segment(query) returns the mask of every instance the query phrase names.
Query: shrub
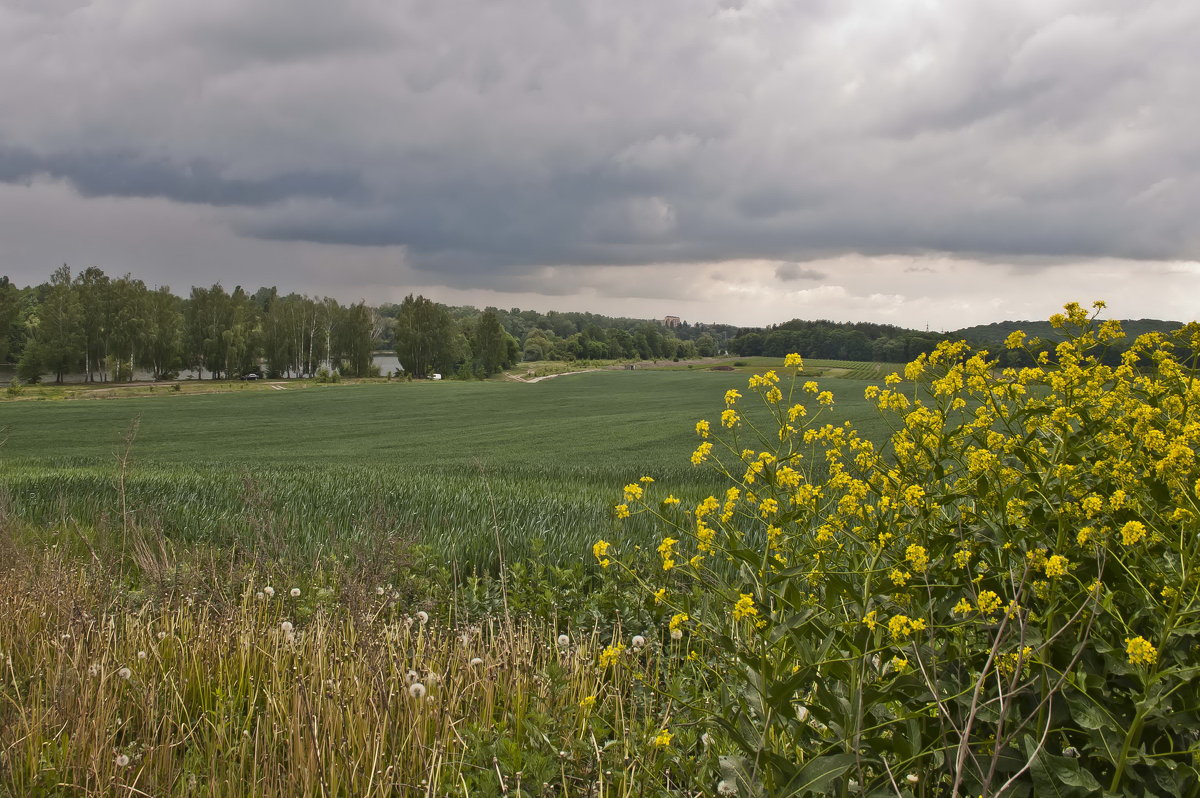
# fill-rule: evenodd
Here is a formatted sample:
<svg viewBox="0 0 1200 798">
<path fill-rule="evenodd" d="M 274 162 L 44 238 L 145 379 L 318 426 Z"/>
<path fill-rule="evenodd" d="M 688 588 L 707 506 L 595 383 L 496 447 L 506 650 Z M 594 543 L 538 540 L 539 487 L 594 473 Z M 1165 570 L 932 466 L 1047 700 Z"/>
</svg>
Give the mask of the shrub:
<svg viewBox="0 0 1200 798">
<path fill-rule="evenodd" d="M 1105 348 L 1125 335 L 1073 303 L 1050 320 L 1067 338 L 1030 368 L 997 370 L 995 360 L 963 343 L 943 343 L 865 393 L 894 424 L 894 433 L 881 451 L 846 425 L 818 424 L 834 397 L 811 381 L 800 383 L 801 357 L 788 355 L 789 381 L 771 371 L 751 377 L 747 392 L 764 407 L 770 422 L 757 423 L 737 390 L 728 391 L 719 421 L 696 424 L 701 443 L 690 459 L 716 467 L 729 489 L 690 508 L 653 498 L 652 479 L 628 485 L 616 516 L 655 515 L 665 532 L 654 556 L 597 544 L 596 558 L 656 597 L 672 630 L 703 639 L 719 654 L 707 664 L 724 687 L 707 707 L 678 687 L 673 697 L 696 708 L 743 755 L 745 788 L 774 795 L 881 794 L 1186 794 L 1197 791 L 1200 607 L 1197 443 L 1200 439 L 1200 381 L 1179 353 L 1200 351 L 1200 326 L 1137 338 L 1116 368 L 1099 362 Z M 1034 351 L 1037 344 L 1014 332 L 1007 348 Z"/>
</svg>

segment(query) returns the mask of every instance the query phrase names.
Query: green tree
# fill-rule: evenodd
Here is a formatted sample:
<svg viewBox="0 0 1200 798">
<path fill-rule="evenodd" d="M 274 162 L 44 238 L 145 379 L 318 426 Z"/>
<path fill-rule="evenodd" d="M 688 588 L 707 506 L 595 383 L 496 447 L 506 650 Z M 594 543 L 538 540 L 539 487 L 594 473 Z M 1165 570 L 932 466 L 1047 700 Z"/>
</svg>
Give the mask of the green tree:
<svg viewBox="0 0 1200 798">
<path fill-rule="evenodd" d="M 396 320 L 395 331 L 397 356 L 407 372 L 418 378 L 424 378 L 436 372 L 448 373 L 452 371 L 461 352 L 458 341 L 461 337 L 446 307 L 422 296 L 409 294 L 401 304 Z"/>
</svg>

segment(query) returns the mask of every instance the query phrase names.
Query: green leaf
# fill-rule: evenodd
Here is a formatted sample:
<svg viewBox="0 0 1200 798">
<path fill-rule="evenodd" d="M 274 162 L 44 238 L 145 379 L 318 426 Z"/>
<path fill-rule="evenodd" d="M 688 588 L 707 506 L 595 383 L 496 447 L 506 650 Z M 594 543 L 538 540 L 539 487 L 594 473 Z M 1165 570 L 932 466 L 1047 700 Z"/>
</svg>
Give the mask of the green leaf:
<svg viewBox="0 0 1200 798">
<path fill-rule="evenodd" d="M 833 781 L 843 776 L 855 763 L 855 755 L 843 753 L 816 757 L 805 763 L 778 795 L 787 797 L 828 792 Z"/>
</svg>

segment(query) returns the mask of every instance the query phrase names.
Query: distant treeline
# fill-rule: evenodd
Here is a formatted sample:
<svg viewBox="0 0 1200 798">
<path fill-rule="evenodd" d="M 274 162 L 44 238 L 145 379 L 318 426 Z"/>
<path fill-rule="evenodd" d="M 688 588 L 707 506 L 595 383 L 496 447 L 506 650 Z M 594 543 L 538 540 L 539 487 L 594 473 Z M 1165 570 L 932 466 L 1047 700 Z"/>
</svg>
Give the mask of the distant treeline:
<svg viewBox="0 0 1200 798">
<path fill-rule="evenodd" d="M 129 275 L 113 279 L 97 268 L 88 268 L 74 276 L 66 265 L 56 270 L 46 284 L 18 289 L 7 277 L 0 277 L 0 362 L 16 362 L 18 377 L 31 383 L 50 373 L 59 382 L 67 374 L 82 374 L 87 381 L 129 381 L 139 369 L 159 379 L 174 378 L 184 368 L 214 378 L 226 378 L 265 369 L 273 376 L 296 376 L 331 367 L 347 375 L 363 376 L 369 372 L 378 316 L 362 303 L 344 306 L 331 299 L 278 294 L 276 288 L 261 288 L 252 295 L 239 287 L 228 293 L 219 285 L 192 288 L 188 298 L 176 297 L 167 286 L 152 289 Z"/>
<path fill-rule="evenodd" d="M 591 314 L 449 307 L 418 296 L 374 309 L 361 302 L 344 306 L 332 299 L 280 293 L 276 287 L 227 291 L 220 285 L 192 288 L 186 297 L 177 296 L 166 286 L 151 288 L 130 275 L 114 278 L 94 267 L 75 274 L 65 264 L 40 285 L 21 288 L 0 276 L 0 363 L 16 363 L 17 377 L 31 383 L 49 374 L 58 382 L 68 375 L 82 375 L 87 382 L 129 382 L 138 371 L 170 380 L 186 370 L 218 380 L 260 371 L 271 377 L 294 377 L 327 372 L 357 377 L 373 374 L 372 352 L 393 349 L 410 375 L 421 377 L 437 372 L 457 376 L 488 376 L 519 361 L 595 359 L 679 359 L 723 353 L 736 328 L 728 325 L 676 324 Z"/>
<path fill-rule="evenodd" d="M 806 321 L 797 319 L 765 329 L 742 329 L 729 343 L 729 350 L 738 355 L 782 357 L 793 352 L 812 358 L 889 362 L 905 362 L 933 350 L 939 342 L 951 336 L 939 333 L 922 332 L 890 325 L 858 322 L 844 323 L 825 320 Z"/>
<path fill-rule="evenodd" d="M 373 374 L 372 352 L 382 349 L 395 351 L 406 372 L 419 378 L 435 373 L 464 377 L 486 377 L 519 361 L 624 359 L 675 360 L 724 354 L 781 357 L 793 351 L 810 358 L 902 363 L 933 350 L 940 341 L 964 339 L 995 354 L 1005 367 L 1032 364 L 1030 353 L 1006 350 L 1003 341 L 1017 328 L 1043 340 L 1032 350 L 1050 352 L 1063 335 L 1045 322 L 1001 322 L 940 334 L 875 323 L 798 319 L 764 328 L 613 317 L 587 313 L 445 306 L 418 295 L 373 309 L 362 302 L 344 306 L 333 299 L 281 293 L 274 287 L 255 290 L 192 287 L 187 297 L 175 296 L 167 286 L 152 289 L 130 275 L 112 279 L 97 267 L 74 274 L 64 264 L 43 285 L 21 288 L 0 276 L 0 363 L 16 363 L 18 378 L 33 382 L 48 374 L 60 381 L 66 374 L 82 374 L 87 381 L 129 381 L 138 370 L 166 380 L 185 370 L 216 379 L 262 371 L 272 378 L 334 374 L 359 377 Z M 1136 334 L 1177 330 L 1178 322 L 1141 320 L 1121 322 L 1129 337 L 1108 347 L 1102 357 L 1115 364 Z"/>
</svg>

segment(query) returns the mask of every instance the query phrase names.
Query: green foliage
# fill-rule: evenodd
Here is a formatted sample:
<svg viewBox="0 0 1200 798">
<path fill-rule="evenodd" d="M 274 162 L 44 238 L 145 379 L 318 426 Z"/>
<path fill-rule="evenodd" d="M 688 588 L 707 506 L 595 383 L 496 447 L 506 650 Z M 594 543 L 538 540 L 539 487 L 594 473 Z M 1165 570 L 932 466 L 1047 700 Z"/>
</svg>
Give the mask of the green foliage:
<svg viewBox="0 0 1200 798">
<path fill-rule="evenodd" d="M 820 424 L 836 400 L 813 383 L 781 381 L 773 371 L 750 378 L 749 391 L 772 416 L 767 424 L 745 414 L 739 392 L 729 392 L 719 421 L 696 426 L 702 439 L 692 461 L 713 463 L 728 489 L 684 510 L 645 481 L 627 484 L 616 515 L 663 525 L 656 558 L 598 543 L 595 557 L 656 595 L 690 633 L 716 649 L 707 666 L 727 685 L 706 716 L 752 762 L 751 777 L 771 795 L 926 794 L 1181 795 L 1200 790 L 1197 659 L 1200 650 L 1199 507 L 1200 390 L 1194 366 L 1179 362 L 1173 351 L 1196 351 L 1200 327 L 1140 337 L 1116 368 L 1096 355 L 1124 335 L 1116 322 L 1096 323 L 1076 304 L 1050 321 L 1064 335 L 1053 364 L 1006 370 L 964 344 L 944 344 L 904 369 L 911 393 L 897 374 L 865 393 L 896 429 L 883 450 L 844 425 Z M 1132 368 L 1145 360 L 1156 365 L 1148 374 Z M 1017 333 L 1006 344 L 1020 350 L 1025 339 Z"/>
</svg>

